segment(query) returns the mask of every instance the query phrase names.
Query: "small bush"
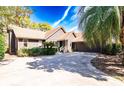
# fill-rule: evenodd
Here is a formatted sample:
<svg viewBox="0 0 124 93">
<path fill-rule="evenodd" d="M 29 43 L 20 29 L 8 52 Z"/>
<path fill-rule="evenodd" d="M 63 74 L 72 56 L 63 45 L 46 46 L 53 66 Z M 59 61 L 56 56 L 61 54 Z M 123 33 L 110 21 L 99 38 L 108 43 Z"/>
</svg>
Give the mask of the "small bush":
<svg viewBox="0 0 124 93">
<path fill-rule="evenodd" d="M 51 41 L 49 42 L 44 42 L 44 47 L 47 48 L 53 48 L 55 45 L 55 43 Z"/>
<path fill-rule="evenodd" d="M 57 51 L 57 49 L 55 48 L 44 48 L 43 50 L 43 54 L 46 55 L 54 55 Z"/>
<path fill-rule="evenodd" d="M 29 56 L 29 50 L 27 49 L 20 49 L 19 51 L 18 49 L 17 55 L 20 57 L 25 57 Z"/>
<path fill-rule="evenodd" d="M 0 33 L 0 60 L 2 60 L 4 58 L 5 54 L 5 44 L 4 35 Z"/>
<path fill-rule="evenodd" d="M 117 44 L 113 44 L 112 54 L 116 54 L 121 52 L 122 50 L 122 45 L 121 44 L 115 45 Z"/>
<path fill-rule="evenodd" d="M 32 48 L 30 49 L 20 49 L 18 52 L 18 56 L 23 56 L 21 57 L 30 56 L 34 56 L 47 55 L 54 55 L 57 51 L 57 49 L 55 48 Z"/>
<path fill-rule="evenodd" d="M 29 49 L 28 54 L 29 52 L 29 56 L 35 56 L 42 55 L 42 48 L 33 48 Z"/>
<path fill-rule="evenodd" d="M 112 55 L 116 55 L 116 54 L 121 52 L 122 50 L 122 45 L 120 44 L 111 44 L 113 45 L 108 44 L 104 49 L 103 52 L 105 54 Z"/>
</svg>

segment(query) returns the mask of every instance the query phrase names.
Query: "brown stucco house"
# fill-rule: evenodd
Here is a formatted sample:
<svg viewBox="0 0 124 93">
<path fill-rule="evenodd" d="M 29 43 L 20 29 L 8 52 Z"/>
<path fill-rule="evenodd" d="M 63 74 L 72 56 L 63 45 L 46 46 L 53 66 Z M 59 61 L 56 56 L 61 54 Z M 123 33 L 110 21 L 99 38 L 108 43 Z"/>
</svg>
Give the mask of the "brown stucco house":
<svg viewBox="0 0 124 93">
<path fill-rule="evenodd" d="M 43 42 L 48 41 L 52 41 L 56 43 L 56 44 L 59 48 L 62 47 L 64 48 L 64 52 L 80 51 L 84 51 L 86 47 L 84 43 L 84 41 L 82 37 L 83 37 L 83 34 L 81 33 L 76 33 L 72 31 L 70 32 L 66 32 L 64 28 L 62 27 L 58 27 L 49 31 L 45 32 L 37 30 L 25 28 L 23 28 L 16 26 L 9 26 L 8 33 L 8 43 L 9 53 L 14 54 L 16 54 L 19 49 L 26 48 L 40 47 L 44 47 Z"/>
</svg>

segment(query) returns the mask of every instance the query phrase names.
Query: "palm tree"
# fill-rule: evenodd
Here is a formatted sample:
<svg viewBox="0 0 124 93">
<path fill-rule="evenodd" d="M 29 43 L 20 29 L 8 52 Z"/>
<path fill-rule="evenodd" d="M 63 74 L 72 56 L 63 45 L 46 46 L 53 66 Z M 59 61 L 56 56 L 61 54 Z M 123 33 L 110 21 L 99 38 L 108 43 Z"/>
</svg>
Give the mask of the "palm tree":
<svg viewBox="0 0 124 93">
<path fill-rule="evenodd" d="M 82 10 L 84 12 L 80 12 L 80 14 L 79 29 L 83 31 L 84 31 L 84 37 L 88 43 L 90 47 L 95 47 L 100 46 L 101 52 L 102 50 L 106 45 L 107 44 L 111 44 L 112 46 L 112 40 L 114 39 L 117 45 L 118 44 L 120 40 L 123 46 L 123 51 L 124 49 L 124 7 L 114 6 L 95 6 L 93 7 L 83 8 L 82 7 L 80 11 Z M 124 66 L 124 52 L 121 54 L 123 55 L 122 59 L 122 63 Z"/>
<path fill-rule="evenodd" d="M 87 42 L 90 47 L 99 47 L 100 49 L 101 52 L 103 48 L 108 44 L 112 45 L 112 40 L 114 39 L 116 43 L 119 43 L 119 36 L 121 31 L 120 18 L 121 18 L 120 15 L 120 11 L 119 7 L 115 6 L 94 6 L 92 7 L 86 7 L 84 12 L 81 12 L 80 16 L 79 27 L 80 30 L 84 31 L 84 38 L 85 38 Z"/>
</svg>

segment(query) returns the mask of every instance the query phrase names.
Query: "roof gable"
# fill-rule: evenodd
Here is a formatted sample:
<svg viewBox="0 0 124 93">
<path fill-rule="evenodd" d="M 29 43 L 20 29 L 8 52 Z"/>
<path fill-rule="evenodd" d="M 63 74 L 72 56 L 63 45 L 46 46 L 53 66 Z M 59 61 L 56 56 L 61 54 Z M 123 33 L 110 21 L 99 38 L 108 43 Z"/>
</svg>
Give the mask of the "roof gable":
<svg viewBox="0 0 124 93">
<path fill-rule="evenodd" d="M 81 32 L 75 32 L 76 38 L 72 41 L 75 42 L 83 42 L 84 41 L 83 34 L 85 33 Z"/>
<path fill-rule="evenodd" d="M 66 32 L 65 34 L 61 36 L 58 40 L 67 40 L 71 37 L 68 36 L 73 35 L 76 39 L 76 36 L 74 32 Z"/>
<path fill-rule="evenodd" d="M 65 29 L 62 27 L 57 27 L 57 28 L 50 30 L 45 33 L 45 38 L 47 39 L 52 36 L 59 31 L 60 31 L 61 28 L 63 32 L 66 33 Z"/>
<path fill-rule="evenodd" d="M 76 37 L 83 37 L 83 32 L 75 32 Z"/>
</svg>

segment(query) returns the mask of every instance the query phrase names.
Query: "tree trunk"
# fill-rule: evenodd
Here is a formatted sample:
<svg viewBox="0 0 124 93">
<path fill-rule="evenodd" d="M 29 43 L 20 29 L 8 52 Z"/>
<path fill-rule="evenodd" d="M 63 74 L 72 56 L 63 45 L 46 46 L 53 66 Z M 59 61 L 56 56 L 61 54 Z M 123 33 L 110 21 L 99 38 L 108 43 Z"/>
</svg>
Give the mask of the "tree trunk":
<svg viewBox="0 0 124 93">
<path fill-rule="evenodd" d="M 124 67 L 124 51 L 121 52 L 123 53 L 122 56 L 123 56 L 121 62 L 122 60 L 122 64 Z"/>
<path fill-rule="evenodd" d="M 120 18 L 121 22 L 121 28 L 120 39 L 121 44 L 122 42 L 122 47 L 121 60 L 123 67 L 124 65 L 124 13 L 122 11 L 121 16 L 121 20 Z"/>
</svg>

